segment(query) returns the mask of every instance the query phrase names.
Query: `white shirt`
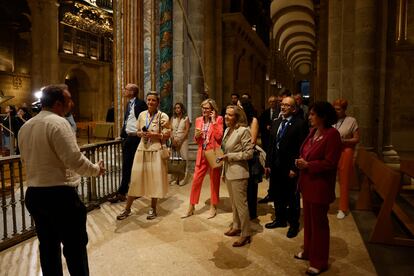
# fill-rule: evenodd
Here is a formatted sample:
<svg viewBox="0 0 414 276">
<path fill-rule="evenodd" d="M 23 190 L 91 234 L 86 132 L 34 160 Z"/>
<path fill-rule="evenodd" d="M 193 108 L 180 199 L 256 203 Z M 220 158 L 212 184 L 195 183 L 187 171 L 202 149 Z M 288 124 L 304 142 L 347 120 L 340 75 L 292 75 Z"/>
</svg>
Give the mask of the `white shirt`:
<svg viewBox="0 0 414 276">
<path fill-rule="evenodd" d="M 134 108 L 135 106 L 135 98 L 134 98 L 130 100 L 128 104 L 130 105 L 130 111 L 127 120 L 125 130 L 128 133 L 126 134 L 132 133 L 136 133 L 137 131 L 137 126 L 136 128 L 137 120 L 135 114 Z"/>
<path fill-rule="evenodd" d="M 92 163 L 81 153 L 70 125 L 66 119 L 50 111 L 41 111 L 38 115 L 27 121 L 21 128 L 18 135 L 18 139 L 21 157 L 26 169 L 27 183 L 28 187 L 46 187 L 67 185 L 68 186 L 78 186 L 80 178 L 78 174 L 86 176 L 97 176 L 100 171 L 99 165 Z"/>
</svg>

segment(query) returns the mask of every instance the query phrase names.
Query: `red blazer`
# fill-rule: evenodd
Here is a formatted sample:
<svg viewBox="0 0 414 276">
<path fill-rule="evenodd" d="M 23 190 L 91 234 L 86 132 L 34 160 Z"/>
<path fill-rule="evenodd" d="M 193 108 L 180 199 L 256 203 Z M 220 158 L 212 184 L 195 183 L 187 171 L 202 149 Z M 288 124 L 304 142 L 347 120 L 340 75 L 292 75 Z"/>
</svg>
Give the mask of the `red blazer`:
<svg viewBox="0 0 414 276">
<path fill-rule="evenodd" d="M 308 151 L 304 153 L 304 147 L 311 139 L 316 131 L 316 129 L 312 129 L 302 145 L 300 153 L 300 156 L 308 162 L 308 168 L 301 170 L 298 182 L 299 188 L 302 194 L 304 200 L 312 203 L 327 204 L 332 203 L 335 199 L 335 188 L 337 167 L 340 157 L 342 148 L 342 144 L 339 132 L 334 128 L 328 128 L 318 141 L 312 142 L 314 143 Z"/>
<path fill-rule="evenodd" d="M 221 144 L 223 136 L 223 118 L 222 116 L 218 116 L 215 123 L 210 125 L 210 126 L 209 130 L 207 134 L 208 140 L 209 141 L 206 147 L 206 149 L 211 149 L 216 148 L 221 146 Z M 196 160 L 196 165 L 199 165 L 201 161 L 201 158 L 204 158 L 203 149 L 202 150 L 203 140 L 202 135 L 198 138 L 193 137 L 198 145 L 198 148 Z M 196 118 L 195 124 L 195 128 L 197 128 L 202 129 L 203 121 L 203 116 Z"/>
</svg>

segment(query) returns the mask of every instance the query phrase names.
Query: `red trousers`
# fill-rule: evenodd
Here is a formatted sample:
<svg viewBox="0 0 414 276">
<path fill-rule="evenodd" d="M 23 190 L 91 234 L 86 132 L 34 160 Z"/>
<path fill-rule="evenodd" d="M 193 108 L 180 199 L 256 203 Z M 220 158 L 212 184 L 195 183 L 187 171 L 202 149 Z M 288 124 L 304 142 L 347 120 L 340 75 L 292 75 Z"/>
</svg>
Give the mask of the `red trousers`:
<svg viewBox="0 0 414 276">
<path fill-rule="evenodd" d="M 311 266 L 318 269 L 323 270 L 327 269 L 328 267 L 329 250 L 330 234 L 329 223 L 327 215 L 329 208 L 329 204 L 316 204 L 303 200 L 304 226 L 304 251 L 303 256 L 309 259 Z"/>
<path fill-rule="evenodd" d="M 353 175 L 353 165 L 354 149 L 347 147 L 342 150 L 340 159 L 338 165 L 338 174 L 340 189 L 339 209 L 345 212 L 349 210 L 349 189 L 351 178 Z"/>
<path fill-rule="evenodd" d="M 210 180 L 211 200 L 211 204 L 216 205 L 218 204 L 219 200 L 220 178 L 221 168 L 211 169 L 208 162 L 204 157 L 201 157 L 200 164 L 195 167 L 194 175 L 192 185 L 190 197 L 190 204 L 194 205 L 198 204 L 200 196 L 201 191 L 202 183 L 207 172 L 209 170 Z"/>
</svg>

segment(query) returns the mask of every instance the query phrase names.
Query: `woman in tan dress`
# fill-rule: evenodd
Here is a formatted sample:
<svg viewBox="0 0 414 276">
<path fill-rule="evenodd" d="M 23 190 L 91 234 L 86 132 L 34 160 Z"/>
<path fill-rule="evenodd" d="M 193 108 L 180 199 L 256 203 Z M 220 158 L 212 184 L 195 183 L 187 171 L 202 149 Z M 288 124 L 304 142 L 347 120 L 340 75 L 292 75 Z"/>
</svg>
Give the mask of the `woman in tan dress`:
<svg viewBox="0 0 414 276">
<path fill-rule="evenodd" d="M 121 214 L 117 216 L 117 220 L 122 220 L 128 217 L 131 213 L 131 206 L 134 200 L 138 197 L 144 196 L 152 198 L 151 205 L 147 217 L 148 221 L 157 217 L 156 207 L 158 198 L 164 198 L 168 191 L 167 159 L 163 159 L 161 154 L 162 150 L 162 143 L 169 138 L 170 134 L 169 121 L 168 115 L 158 110 L 159 100 L 158 94 L 152 92 L 147 94 L 147 100 L 148 110 L 141 112 L 137 121 L 137 134 L 141 139 L 135 154 L 131 175 L 131 182 L 129 187 L 127 203 L 125 209 Z"/>
<path fill-rule="evenodd" d="M 188 116 L 186 116 L 186 112 L 184 106 L 181 102 L 177 102 L 174 107 L 174 114 L 170 121 L 171 129 L 172 130 L 171 137 L 171 144 L 174 151 L 178 152 L 183 160 L 188 160 L 188 135 L 190 127 L 190 124 Z M 172 181 L 176 181 L 176 185 L 182 185 L 186 184 L 189 176 L 186 168 L 184 180 L 180 181 L 180 175 L 175 175 L 172 177 Z"/>
</svg>

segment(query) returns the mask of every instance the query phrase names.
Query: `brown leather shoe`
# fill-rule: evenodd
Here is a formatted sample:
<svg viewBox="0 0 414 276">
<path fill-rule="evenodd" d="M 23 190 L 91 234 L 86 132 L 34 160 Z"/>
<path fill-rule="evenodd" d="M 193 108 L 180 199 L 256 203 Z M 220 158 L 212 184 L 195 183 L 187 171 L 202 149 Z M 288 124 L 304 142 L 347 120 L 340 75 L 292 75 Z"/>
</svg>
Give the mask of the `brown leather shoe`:
<svg viewBox="0 0 414 276">
<path fill-rule="evenodd" d="M 229 229 L 226 233 L 225 231 L 224 235 L 229 236 L 240 236 L 241 232 L 241 230 L 239 229 L 234 229 L 233 228 Z"/>
<path fill-rule="evenodd" d="M 111 203 L 115 203 L 122 202 L 126 201 L 126 196 L 118 193 L 116 194 L 112 197 L 108 198 L 108 201 Z"/>
<path fill-rule="evenodd" d="M 247 244 L 251 243 L 251 237 L 249 236 L 245 237 L 242 237 L 238 240 L 235 242 L 234 242 L 232 246 L 235 247 L 241 247 Z"/>
</svg>

